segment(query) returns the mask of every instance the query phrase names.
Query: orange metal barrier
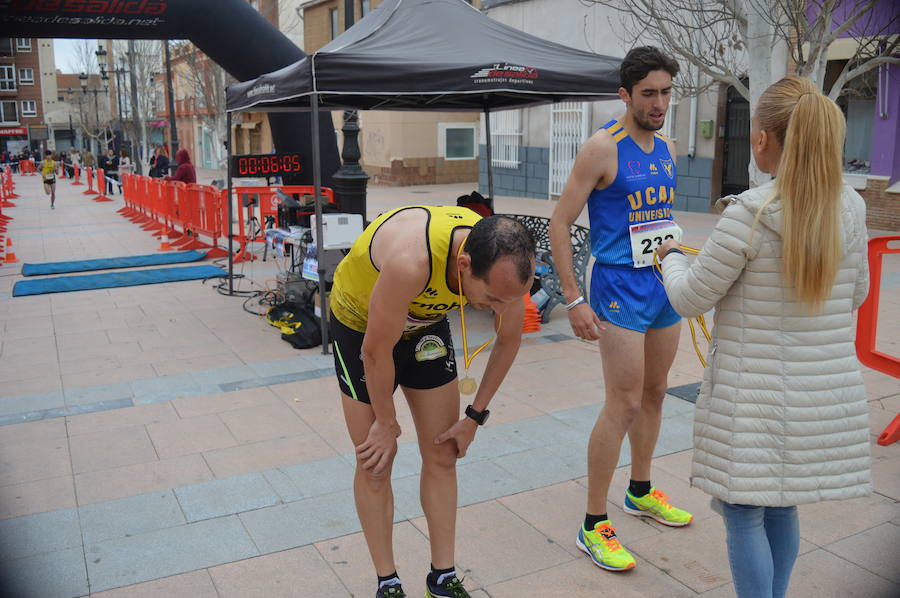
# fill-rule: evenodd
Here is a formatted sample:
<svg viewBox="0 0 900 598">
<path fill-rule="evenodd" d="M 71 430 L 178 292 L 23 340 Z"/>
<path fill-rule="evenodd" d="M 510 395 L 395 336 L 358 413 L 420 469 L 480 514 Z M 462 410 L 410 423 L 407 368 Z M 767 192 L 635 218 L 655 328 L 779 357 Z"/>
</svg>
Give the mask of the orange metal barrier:
<svg viewBox="0 0 900 598">
<path fill-rule="evenodd" d="M 81 169 L 76 163 L 73 167 L 73 175 L 72 186 L 79 186 L 84 184 L 80 182 L 80 177 Z"/>
<path fill-rule="evenodd" d="M 28 176 L 36 176 L 36 168 L 34 160 L 19 160 L 19 173 Z"/>
<path fill-rule="evenodd" d="M 859 360 L 862 364 L 896 378 L 900 378 L 900 358 L 882 353 L 876 349 L 877 326 L 883 258 L 885 254 L 900 254 L 900 247 L 888 247 L 891 242 L 900 242 L 900 236 L 889 236 L 869 239 L 868 255 L 870 278 L 869 296 L 859 309 L 857 326 L 856 347 Z M 900 440 L 900 413 L 882 433 L 876 441 L 881 445 L 888 445 Z"/>
<path fill-rule="evenodd" d="M 106 179 L 105 174 L 103 169 L 98 168 L 96 171 L 96 179 L 98 191 L 97 197 L 94 197 L 93 200 L 99 202 L 109 202 L 113 200 L 105 195 L 106 189 Z"/>
<path fill-rule="evenodd" d="M 94 170 L 90 167 L 86 167 L 86 180 L 88 187 L 87 189 L 83 191 L 83 195 L 93 195 L 98 193 L 93 189 L 94 174 Z"/>
<path fill-rule="evenodd" d="M 14 191 L 15 184 L 12 177 L 11 169 L 8 165 L 4 171 L 0 188 L 2 188 L 2 198 L 0 198 L 0 203 L 4 207 L 15 207 L 15 204 L 8 200 L 19 198 L 19 197 Z"/>
</svg>

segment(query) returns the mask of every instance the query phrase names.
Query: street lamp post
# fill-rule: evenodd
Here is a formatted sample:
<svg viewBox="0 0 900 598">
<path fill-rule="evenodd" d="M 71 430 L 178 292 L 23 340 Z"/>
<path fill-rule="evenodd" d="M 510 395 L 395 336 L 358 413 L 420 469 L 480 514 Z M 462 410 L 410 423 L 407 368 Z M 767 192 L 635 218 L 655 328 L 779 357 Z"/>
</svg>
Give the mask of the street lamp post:
<svg viewBox="0 0 900 598">
<path fill-rule="evenodd" d="M 79 76 L 79 80 L 82 90 L 85 95 L 89 92 L 94 95 L 96 129 L 99 137 L 100 124 L 98 100 L 98 95 L 102 93 L 107 93 L 107 88 L 102 89 L 98 88 L 88 89 L 89 75 L 83 72 Z M 106 77 L 104 72 L 102 79 L 104 81 L 108 81 L 108 77 Z"/>
<path fill-rule="evenodd" d="M 360 165 L 361 153 L 358 138 L 360 129 L 358 123 L 358 113 L 354 110 L 344 111 L 343 135 L 342 164 L 333 176 L 335 194 L 343 212 L 361 214 L 364 222 L 366 221 L 366 188 L 369 177 Z M 345 31 L 352 27 L 354 20 L 354 2 L 350 0 L 345 0 L 344 10 L 345 22 Z"/>
<path fill-rule="evenodd" d="M 98 48 L 95 53 L 100 72 L 101 79 L 105 82 L 109 80 L 106 70 L 108 53 L 98 41 Z M 108 142 L 106 136 L 106 127 L 104 127 L 104 143 L 108 148 Z M 106 93 L 108 92 L 108 87 L 105 87 L 103 91 Z M 96 93 L 95 95 L 95 104 L 96 102 Z"/>
</svg>

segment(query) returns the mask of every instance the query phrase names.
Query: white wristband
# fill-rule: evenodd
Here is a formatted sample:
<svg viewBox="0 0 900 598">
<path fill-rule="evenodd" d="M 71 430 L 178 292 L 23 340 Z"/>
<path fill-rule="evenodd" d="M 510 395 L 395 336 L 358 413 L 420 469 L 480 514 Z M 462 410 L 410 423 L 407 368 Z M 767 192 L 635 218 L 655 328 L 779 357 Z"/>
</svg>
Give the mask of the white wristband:
<svg viewBox="0 0 900 598">
<path fill-rule="evenodd" d="M 573 301 L 565 306 L 565 309 L 568 311 L 581 304 L 586 302 L 585 298 L 582 296 L 580 296 Z"/>
</svg>

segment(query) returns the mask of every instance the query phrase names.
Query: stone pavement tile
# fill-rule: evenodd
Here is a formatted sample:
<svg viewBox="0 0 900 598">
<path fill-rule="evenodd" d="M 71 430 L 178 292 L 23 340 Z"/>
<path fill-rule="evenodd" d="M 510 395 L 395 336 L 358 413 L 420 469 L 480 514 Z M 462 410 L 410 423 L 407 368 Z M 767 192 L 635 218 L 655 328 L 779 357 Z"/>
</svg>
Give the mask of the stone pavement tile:
<svg viewBox="0 0 900 598">
<path fill-rule="evenodd" d="M 574 455 L 564 456 L 551 452 L 545 446 L 494 458 L 489 461 L 499 466 L 523 482 L 527 489 L 538 488 L 577 478 L 586 475 L 586 460 L 584 455 Z"/>
<path fill-rule="evenodd" d="M 551 414 L 553 418 L 576 430 L 585 437 L 589 437 L 602 408 L 602 402 L 558 411 Z"/>
<path fill-rule="evenodd" d="M 884 409 L 874 408 L 870 408 L 869 413 L 870 432 L 877 437 L 893 420 L 897 415 L 897 413 L 892 413 Z"/>
<path fill-rule="evenodd" d="M 183 525 L 186 521 L 178 502 L 170 489 L 164 491 L 146 494 L 79 507 L 79 512 L 84 543 L 88 544 L 110 539 L 127 537 L 161 529 Z"/>
<path fill-rule="evenodd" d="M 79 435 L 158 423 L 160 422 L 178 420 L 178 415 L 169 402 L 163 402 L 92 413 L 70 416 L 65 418 L 69 435 L 74 437 Z"/>
<path fill-rule="evenodd" d="M 490 585 L 485 589 L 491 598 L 547 598 L 551 597 L 580 598 L 593 598 L 600 595 L 627 598 L 686 598 L 694 596 L 694 592 L 652 565 L 638 558 L 635 569 L 622 573 L 613 573 L 600 570 L 587 557 L 551 567 L 546 567 L 526 575 L 504 582 Z"/>
<path fill-rule="evenodd" d="M 721 518 L 708 518 L 695 521 L 683 528 L 670 529 L 654 537 L 636 541 L 629 541 L 627 545 L 632 553 L 644 559 L 698 593 L 712 589 L 729 581 L 731 576 L 726 550 L 725 533 Z"/>
<path fill-rule="evenodd" d="M 135 536 L 99 542 L 85 546 L 85 554 L 92 588 L 100 591 L 151 580 L 248 558 L 260 554 L 237 517 L 229 516 L 146 533 Z"/>
<path fill-rule="evenodd" d="M 545 413 L 554 414 L 558 412 L 581 407 L 598 406 L 603 402 L 605 395 L 601 381 L 573 381 L 569 383 L 552 389 L 508 389 L 502 386 L 503 392 Z"/>
<path fill-rule="evenodd" d="M 652 464 L 653 471 L 662 470 L 673 476 L 683 480 L 690 480 L 691 472 L 693 449 L 672 453 L 659 457 L 653 459 Z"/>
<path fill-rule="evenodd" d="M 569 441 L 581 440 L 584 436 L 582 432 L 564 423 L 552 416 L 545 415 L 543 416 L 504 424 L 505 432 L 511 438 L 528 448 L 534 448 Z"/>
<path fill-rule="evenodd" d="M 24 395 L 47 394 L 54 394 L 59 396 L 60 405 L 62 402 L 62 383 L 60 377 L 55 375 L 49 376 L 45 375 L 41 375 L 35 378 L 30 378 L 26 380 L 18 380 L 13 383 L 7 384 L 0 384 L 0 397 L 20 396 Z"/>
<path fill-rule="evenodd" d="M 113 370 L 96 370 L 61 376 L 64 388 L 66 389 L 87 386 L 94 386 L 119 382 L 128 382 L 153 377 L 155 373 L 151 366 L 143 364 L 139 365 L 125 365 Z"/>
<path fill-rule="evenodd" d="M 400 517 L 395 517 L 395 522 L 420 517 L 424 515 L 420 499 L 420 475 L 414 475 L 401 478 L 392 479 L 392 487 L 394 495 L 394 500 L 395 510 Z"/>
<path fill-rule="evenodd" d="M 221 598 L 294 598 L 298 596 L 325 596 L 336 598 L 353 596 L 341 583 L 338 577 L 312 545 L 285 551 L 210 568 L 209 571 Z"/>
<path fill-rule="evenodd" d="M 458 511 L 456 540 L 458 573 L 468 578 L 467 587 L 479 588 L 524 575 L 572 560 L 572 556 L 497 501 L 491 501 L 462 508 Z M 411 521 L 422 533 L 427 535 L 427 525 L 424 517 Z"/>
<path fill-rule="evenodd" d="M 83 550 L 80 546 L 52 553 L 44 553 L 16 560 L 0 563 L 0 576 L 4 583 L 4 596 L 13 596 L 17 598 L 68 598 L 88 595 L 88 584 Z"/>
<path fill-rule="evenodd" d="M 128 428 L 122 428 L 84 434 L 69 439 L 73 470 L 76 474 L 150 462 L 159 460 L 157 454 L 144 426 L 135 426 Z"/>
<path fill-rule="evenodd" d="M 37 554 L 55 552 L 82 544 L 77 512 L 74 508 L 61 510 L 9 519 L 0 521 L 0 561 L 7 561 Z"/>
<path fill-rule="evenodd" d="M 458 506 L 470 505 L 521 492 L 532 488 L 530 484 L 522 479 L 515 476 L 491 461 L 478 461 L 457 466 L 458 494 Z"/>
<path fill-rule="evenodd" d="M 256 406 L 269 404 L 279 401 L 279 397 L 272 392 L 268 387 L 260 387 L 250 389 L 227 392 L 195 397 L 191 397 L 173 400 L 172 404 L 181 418 L 188 418 Z"/>
<path fill-rule="evenodd" d="M 886 523 L 864 531 L 829 545 L 825 548 L 836 555 L 869 571 L 900 585 L 900 535 L 900 527 L 890 523 Z"/>
<path fill-rule="evenodd" d="M 587 489 L 574 482 L 570 481 L 500 498 L 498 501 L 551 540 L 575 557 L 587 557 L 575 546 L 575 538 L 584 519 L 587 496 Z M 658 530 L 641 519 L 627 516 L 619 509 L 613 506 L 608 511 L 622 541 L 626 544 L 659 534 Z"/>
<path fill-rule="evenodd" d="M 198 390 L 202 387 L 194 378 L 192 374 L 188 374 L 172 376 L 157 377 L 154 371 L 153 375 L 141 377 L 130 382 L 134 397 L 150 396 L 165 392 L 180 393 L 184 393 L 187 397 L 194 391 Z"/>
<path fill-rule="evenodd" d="M 900 390 L 897 379 L 869 368 L 864 368 L 863 373 L 863 377 L 868 397 L 872 399 L 892 396 L 897 394 Z"/>
<path fill-rule="evenodd" d="M 19 396 L 9 396 L 0 398 L 0 416 L 10 416 L 64 407 L 65 401 L 63 392 L 59 391 L 50 391 L 43 393 L 24 393 Z"/>
<path fill-rule="evenodd" d="M 104 401 L 112 401 L 124 399 L 130 399 L 132 395 L 130 386 L 126 381 L 113 384 L 89 387 L 69 389 L 64 390 L 65 399 L 67 406 L 89 404 Z"/>
<path fill-rule="evenodd" d="M 45 479 L 71 475 L 71 469 L 68 444 L 66 439 L 57 439 L 48 440 L 30 440 L 4 444 L 0 453 L 0 486 L 30 482 Z"/>
<path fill-rule="evenodd" d="M 820 547 L 826 547 L 835 542 L 894 519 L 900 516 L 900 504 L 888 498 L 875 494 L 869 497 L 858 498 L 841 501 L 828 501 L 798 506 L 801 537 Z M 841 522 L 834 526 L 832 522 Z"/>
<path fill-rule="evenodd" d="M 0 427 L 0 450 L 4 449 L 3 445 L 25 441 L 47 441 L 62 440 L 66 438 L 67 434 L 65 420 L 58 418 L 55 419 L 24 423 L 15 425 L 9 425 Z"/>
<path fill-rule="evenodd" d="M 248 361 L 247 365 L 261 377 L 266 377 L 284 374 L 291 374 L 303 371 L 314 370 L 319 368 L 315 364 L 303 357 L 294 357 L 287 359 L 280 359 L 261 362 Z"/>
<path fill-rule="evenodd" d="M 219 596 L 207 570 L 204 569 L 174 576 L 92 594 L 90 598 L 218 598 Z"/>
<path fill-rule="evenodd" d="M 4 519 L 74 507 L 76 503 L 75 497 L 73 477 L 70 475 L 17 484 L 0 486 L 0 519 Z"/>
<path fill-rule="evenodd" d="M 844 598 L 892 598 L 900 595 L 900 585 L 874 574 L 823 549 L 818 549 L 809 553 L 799 556 L 793 570 L 788 591 L 792 596 L 806 596 Z M 896 571 L 896 559 L 893 567 Z"/>
<path fill-rule="evenodd" d="M 19 356 L 24 356 L 31 360 L 42 359 L 49 355 L 55 354 L 57 345 L 56 340 L 53 336 L 43 336 L 41 337 L 31 338 L 26 341 L 7 341 L 3 343 L 2 357 Z"/>
<path fill-rule="evenodd" d="M 159 376 L 178 375 L 203 370 L 220 368 L 224 366 L 231 366 L 235 367 L 243 365 L 243 361 L 233 353 L 224 353 L 220 348 L 217 354 L 192 356 L 193 357 L 172 359 L 170 354 L 167 359 L 155 359 L 150 362 L 153 368 Z"/>
<path fill-rule="evenodd" d="M 293 410 L 282 402 L 262 405 L 220 413 L 219 416 L 239 443 L 249 443 L 278 438 L 315 434 L 297 415 Z"/>
<path fill-rule="evenodd" d="M 516 396 L 498 392 L 493 398 L 489 406 L 490 412 L 490 421 L 495 425 L 544 415 L 545 412 L 538 409 L 518 399 Z"/>
<path fill-rule="evenodd" d="M 174 491 L 188 521 L 190 522 L 224 516 L 278 504 L 282 501 L 279 496 L 266 480 L 262 473 L 254 473 L 246 475 L 185 486 L 177 488 Z"/>
<path fill-rule="evenodd" d="M 201 455 L 195 454 L 176 458 L 75 475 L 75 483 L 79 506 L 164 490 L 184 485 L 207 481 L 213 478 L 212 473 Z"/>
<path fill-rule="evenodd" d="M 900 456 L 895 458 L 873 462 L 872 466 L 873 486 L 876 492 L 880 494 L 891 498 L 896 501 L 900 501 L 900 474 Z"/>
<path fill-rule="evenodd" d="M 344 418 L 339 396 L 336 392 L 325 395 L 317 395 L 305 394 L 281 401 L 287 405 L 313 430 L 330 446 L 339 454 L 352 453 L 355 448 L 350 438 Z M 402 435 L 399 441 L 403 442 L 415 439 L 414 429 L 405 402 L 401 400 L 395 400 L 398 422 L 401 427 Z M 319 380 L 310 380 L 309 383 L 318 386 Z M 277 389 L 278 385 L 270 388 Z M 327 381 L 333 384 L 333 380 Z"/>
<path fill-rule="evenodd" d="M 192 377 L 199 385 L 212 384 L 223 384 L 249 380 L 255 380 L 259 376 L 248 366 L 244 365 L 227 368 L 218 368 L 210 370 L 205 370 L 193 373 Z"/>
<path fill-rule="evenodd" d="M 242 513 L 238 515 L 262 554 L 294 548 L 315 542 L 357 532 L 361 530 L 356 511 L 352 491 L 343 491 L 333 494 L 323 495 L 290 503 Z"/>
<path fill-rule="evenodd" d="M 213 414 L 182 419 L 175 419 L 147 425 L 147 431 L 161 459 L 173 458 L 173 457 L 236 446 L 238 442 L 217 415 Z"/>
<path fill-rule="evenodd" d="M 316 548 L 352 596 L 368 596 L 374 593 L 376 575 L 363 533 L 356 533 L 317 543 Z M 424 596 L 425 586 L 425 578 L 430 568 L 430 548 L 428 538 L 409 522 L 407 521 L 393 525 L 393 548 L 397 571 L 403 582 L 404 591 L 411 597 Z"/>
<path fill-rule="evenodd" d="M 336 456 L 335 451 L 318 436 L 311 435 L 282 438 L 209 451 L 202 454 L 216 478 L 221 479 L 258 471 L 267 470 Z"/>
<path fill-rule="evenodd" d="M 334 457 L 326 459 L 313 461 L 262 472 L 262 474 L 284 502 L 290 502 L 314 496 L 332 493 L 343 490 L 352 489 L 355 469 L 345 457 Z"/>
</svg>

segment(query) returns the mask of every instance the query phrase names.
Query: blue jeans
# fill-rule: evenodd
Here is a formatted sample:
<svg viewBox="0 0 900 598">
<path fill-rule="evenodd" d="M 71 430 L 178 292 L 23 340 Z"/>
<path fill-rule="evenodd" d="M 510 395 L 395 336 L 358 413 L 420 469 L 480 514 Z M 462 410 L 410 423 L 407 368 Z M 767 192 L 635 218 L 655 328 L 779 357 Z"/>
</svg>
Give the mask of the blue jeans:
<svg viewBox="0 0 900 598">
<path fill-rule="evenodd" d="M 720 502 L 726 527 L 728 554 L 737 598 L 783 598 L 786 593 L 791 572 L 799 551 L 799 521 L 796 507 L 767 507 L 735 504 Z"/>
</svg>

